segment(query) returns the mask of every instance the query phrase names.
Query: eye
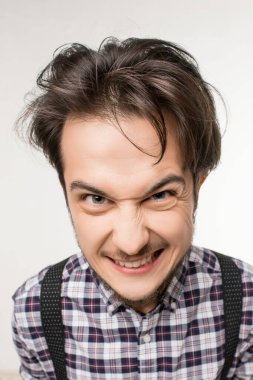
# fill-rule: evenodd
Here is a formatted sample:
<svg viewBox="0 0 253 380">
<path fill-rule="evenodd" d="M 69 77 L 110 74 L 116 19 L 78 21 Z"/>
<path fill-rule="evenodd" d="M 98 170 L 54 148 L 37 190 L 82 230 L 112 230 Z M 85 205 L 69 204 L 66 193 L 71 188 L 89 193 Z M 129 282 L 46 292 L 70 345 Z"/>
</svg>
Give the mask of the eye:
<svg viewBox="0 0 253 380">
<path fill-rule="evenodd" d="M 158 202 L 161 201 L 163 201 L 169 199 L 169 198 L 174 196 L 176 194 L 171 191 L 163 191 L 156 193 L 151 196 L 150 199 Z"/>
<path fill-rule="evenodd" d="M 94 215 L 99 215 L 106 212 L 110 210 L 113 204 L 113 202 L 109 199 L 101 195 L 95 194 L 90 194 L 84 193 L 79 195 L 79 202 L 81 210 L 89 214 Z"/>
<path fill-rule="evenodd" d="M 149 206 L 153 209 L 160 211 L 164 211 L 169 209 L 175 206 L 177 202 L 177 195 L 176 191 L 170 190 L 164 190 L 166 191 L 161 191 L 152 195 L 151 197 L 147 199 L 148 203 Z"/>
<path fill-rule="evenodd" d="M 81 196 L 81 199 L 90 205 L 102 205 L 107 204 L 105 203 L 109 201 L 104 197 L 99 195 L 91 194 L 86 194 Z"/>
</svg>

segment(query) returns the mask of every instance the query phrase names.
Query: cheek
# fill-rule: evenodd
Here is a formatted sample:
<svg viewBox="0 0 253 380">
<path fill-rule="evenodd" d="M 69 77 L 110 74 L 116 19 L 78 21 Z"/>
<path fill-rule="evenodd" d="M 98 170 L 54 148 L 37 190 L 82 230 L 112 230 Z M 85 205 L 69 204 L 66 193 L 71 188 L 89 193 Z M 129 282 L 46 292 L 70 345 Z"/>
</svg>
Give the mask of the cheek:
<svg viewBox="0 0 253 380">
<path fill-rule="evenodd" d="M 86 251 L 94 249 L 99 247 L 106 238 L 109 233 L 109 226 L 102 216 L 93 216 L 82 213 L 72 214 L 72 219 L 76 235 L 80 245 L 82 249 Z"/>
<path fill-rule="evenodd" d="M 180 244 L 183 240 L 188 240 L 192 238 L 193 230 L 194 230 L 192 213 L 191 210 L 185 209 L 180 209 L 182 208 L 176 209 L 176 208 L 167 212 L 163 212 L 153 217 L 152 226 L 153 224 L 153 230 L 167 240 L 171 242 L 173 241 Z"/>
</svg>

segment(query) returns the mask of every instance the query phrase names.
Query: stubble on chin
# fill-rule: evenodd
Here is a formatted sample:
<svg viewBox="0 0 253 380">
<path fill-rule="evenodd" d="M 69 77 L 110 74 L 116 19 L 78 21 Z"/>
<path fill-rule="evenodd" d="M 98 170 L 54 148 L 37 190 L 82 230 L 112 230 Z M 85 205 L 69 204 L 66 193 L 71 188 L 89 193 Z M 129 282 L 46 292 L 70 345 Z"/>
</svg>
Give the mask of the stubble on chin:
<svg viewBox="0 0 253 380">
<path fill-rule="evenodd" d="M 101 281 L 106 289 L 112 292 L 118 301 L 133 309 L 138 312 L 145 313 L 149 312 L 155 309 L 157 305 L 161 302 L 168 287 L 171 281 L 184 259 L 184 256 L 176 266 L 172 272 L 170 272 L 167 276 L 157 288 L 153 292 L 149 294 L 145 297 L 141 299 L 134 300 L 126 297 L 117 292 L 102 278 L 95 272 L 100 281 Z"/>
</svg>

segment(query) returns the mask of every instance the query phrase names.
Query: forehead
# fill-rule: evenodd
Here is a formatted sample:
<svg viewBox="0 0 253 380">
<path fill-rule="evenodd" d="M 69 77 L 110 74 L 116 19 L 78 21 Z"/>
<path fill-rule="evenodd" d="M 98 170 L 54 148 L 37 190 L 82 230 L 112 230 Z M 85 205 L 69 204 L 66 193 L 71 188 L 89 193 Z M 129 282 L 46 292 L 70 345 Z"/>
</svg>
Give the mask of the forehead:
<svg viewBox="0 0 253 380">
<path fill-rule="evenodd" d="M 161 161 L 157 163 L 160 154 L 161 146 L 156 132 L 150 122 L 145 119 L 138 117 L 130 117 L 128 118 L 120 119 L 118 125 L 104 119 L 92 118 L 88 119 L 74 118 L 69 118 L 66 122 L 63 131 L 61 145 L 64 167 L 64 173 L 65 181 L 67 182 L 79 179 L 88 179 L 96 183 L 100 180 L 120 182 L 128 184 L 130 180 L 138 181 L 142 178 L 156 181 L 160 176 L 170 174 L 181 175 L 183 171 L 182 159 L 179 147 L 173 133 L 176 121 L 172 116 L 167 119 L 168 135 L 167 147 L 164 155 Z"/>
</svg>

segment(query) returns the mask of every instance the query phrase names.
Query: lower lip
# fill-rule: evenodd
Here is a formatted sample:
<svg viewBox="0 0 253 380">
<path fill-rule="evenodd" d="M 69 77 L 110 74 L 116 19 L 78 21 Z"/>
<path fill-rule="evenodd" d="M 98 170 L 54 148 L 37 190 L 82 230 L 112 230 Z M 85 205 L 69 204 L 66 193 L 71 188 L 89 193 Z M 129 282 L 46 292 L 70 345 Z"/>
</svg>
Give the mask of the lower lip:
<svg viewBox="0 0 253 380">
<path fill-rule="evenodd" d="M 120 272 L 126 274 L 130 275 L 134 275 L 143 274 L 148 272 L 152 270 L 159 262 L 163 253 L 163 249 L 156 258 L 151 262 L 138 268 L 129 268 L 118 265 L 115 262 L 110 259 L 110 261 L 115 269 Z"/>
</svg>

